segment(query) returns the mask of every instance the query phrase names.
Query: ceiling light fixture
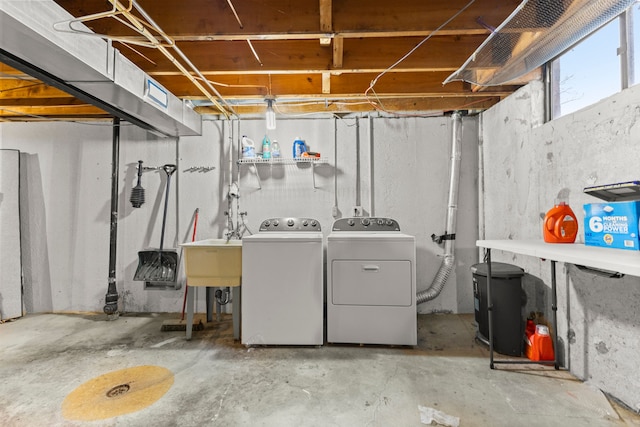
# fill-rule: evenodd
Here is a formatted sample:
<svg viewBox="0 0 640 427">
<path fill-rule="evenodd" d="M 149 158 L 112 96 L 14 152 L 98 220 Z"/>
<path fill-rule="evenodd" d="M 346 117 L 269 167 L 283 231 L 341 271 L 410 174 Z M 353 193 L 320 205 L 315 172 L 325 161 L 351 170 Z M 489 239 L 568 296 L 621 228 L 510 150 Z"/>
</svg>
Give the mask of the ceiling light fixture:
<svg viewBox="0 0 640 427">
<path fill-rule="evenodd" d="M 276 128 L 276 119 L 275 112 L 273 108 L 273 103 L 274 99 L 268 98 L 266 99 L 267 105 L 265 119 L 266 117 L 266 128 L 269 130 L 275 130 Z"/>
</svg>

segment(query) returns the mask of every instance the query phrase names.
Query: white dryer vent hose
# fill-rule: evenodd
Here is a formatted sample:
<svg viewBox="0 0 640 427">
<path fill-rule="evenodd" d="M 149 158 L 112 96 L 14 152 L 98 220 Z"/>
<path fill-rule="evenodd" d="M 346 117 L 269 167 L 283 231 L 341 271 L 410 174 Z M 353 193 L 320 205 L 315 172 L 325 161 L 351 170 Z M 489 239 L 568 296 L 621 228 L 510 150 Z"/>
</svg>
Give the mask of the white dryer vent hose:
<svg viewBox="0 0 640 427">
<path fill-rule="evenodd" d="M 450 172 L 450 179 L 449 196 L 445 234 L 455 236 L 456 230 L 456 223 L 458 196 L 458 191 L 460 176 L 461 144 L 462 136 L 462 121 L 460 112 L 455 111 L 452 115 L 453 124 Z M 417 293 L 417 304 L 419 304 L 435 299 L 442 291 L 453 269 L 455 261 L 454 250 L 455 242 L 455 238 L 445 240 L 444 255 L 441 265 L 429 288 Z"/>
</svg>

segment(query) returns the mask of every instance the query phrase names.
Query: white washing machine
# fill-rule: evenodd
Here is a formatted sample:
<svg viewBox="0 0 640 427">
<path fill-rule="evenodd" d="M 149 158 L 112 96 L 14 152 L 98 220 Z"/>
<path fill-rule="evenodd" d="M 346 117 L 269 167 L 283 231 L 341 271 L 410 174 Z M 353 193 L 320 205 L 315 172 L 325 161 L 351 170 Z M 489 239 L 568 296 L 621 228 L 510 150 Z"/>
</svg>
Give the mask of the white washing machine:
<svg viewBox="0 0 640 427">
<path fill-rule="evenodd" d="M 401 233 L 397 221 L 387 218 L 345 218 L 335 221 L 327 241 L 327 343 L 381 344 L 388 345 L 417 345 L 416 278 L 416 254 L 415 237 Z"/>
<path fill-rule="evenodd" d="M 273 218 L 262 222 L 258 233 L 243 238 L 242 253 L 241 342 L 246 345 L 322 345 L 324 341 L 324 331 L 323 236 L 319 222 L 309 218 Z"/>
</svg>

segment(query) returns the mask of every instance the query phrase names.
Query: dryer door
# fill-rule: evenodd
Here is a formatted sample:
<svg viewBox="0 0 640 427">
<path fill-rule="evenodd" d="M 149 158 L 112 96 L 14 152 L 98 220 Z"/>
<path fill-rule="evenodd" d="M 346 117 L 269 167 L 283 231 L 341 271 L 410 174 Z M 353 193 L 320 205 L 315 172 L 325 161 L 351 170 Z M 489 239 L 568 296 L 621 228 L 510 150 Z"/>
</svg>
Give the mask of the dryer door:
<svg viewBox="0 0 640 427">
<path fill-rule="evenodd" d="M 332 260 L 332 277 L 331 279 L 332 303 L 336 305 L 392 306 L 410 306 L 412 302 L 412 275 L 411 262 L 407 260 L 384 261 L 380 260 Z"/>
</svg>

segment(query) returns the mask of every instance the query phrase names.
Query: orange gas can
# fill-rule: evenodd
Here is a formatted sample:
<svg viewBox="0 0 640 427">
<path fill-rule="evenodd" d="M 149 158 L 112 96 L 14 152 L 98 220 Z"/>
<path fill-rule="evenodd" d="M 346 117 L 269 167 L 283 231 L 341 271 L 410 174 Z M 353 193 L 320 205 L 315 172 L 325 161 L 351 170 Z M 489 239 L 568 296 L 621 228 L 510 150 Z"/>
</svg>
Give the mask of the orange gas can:
<svg viewBox="0 0 640 427">
<path fill-rule="evenodd" d="M 544 241 L 548 243 L 571 243 L 575 242 L 578 230 L 578 223 L 575 215 L 571 208 L 564 202 L 560 202 L 549 210 L 545 216 L 543 226 L 543 233 Z"/>
</svg>

